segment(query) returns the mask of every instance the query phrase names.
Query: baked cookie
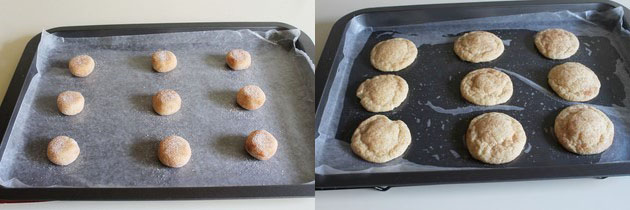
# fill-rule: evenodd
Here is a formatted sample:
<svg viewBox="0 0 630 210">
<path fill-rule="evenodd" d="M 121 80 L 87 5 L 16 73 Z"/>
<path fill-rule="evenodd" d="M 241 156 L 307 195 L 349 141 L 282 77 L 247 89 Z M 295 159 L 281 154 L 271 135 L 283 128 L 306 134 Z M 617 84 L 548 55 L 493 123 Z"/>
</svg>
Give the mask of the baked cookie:
<svg viewBox="0 0 630 210">
<path fill-rule="evenodd" d="M 93 70 L 95 66 L 95 62 L 90 56 L 86 55 L 80 55 L 72 58 L 69 62 L 69 69 L 72 75 L 76 76 L 77 77 L 85 77 L 92 73 Z"/>
<path fill-rule="evenodd" d="M 53 163 L 57 165 L 62 165 L 60 166 L 68 165 L 76 160 L 80 153 L 80 149 L 78 143 L 73 139 L 67 136 L 57 136 L 50 141 L 47 148 L 47 156 L 49 160 Z"/>
<path fill-rule="evenodd" d="M 547 29 L 537 33 L 535 36 L 535 44 L 539 52 L 544 56 L 551 59 L 564 59 L 568 58 L 576 53 L 579 47 L 579 41 L 577 37 L 572 33 L 568 31 L 561 29 Z"/>
<path fill-rule="evenodd" d="M 250 53 L 242 49 L 236 49 L 229 51 L 226 56 L 226 62 L 229 67 L 233 70 L 243 70 L 249 68 L 251 64 L 251 57 Z"/>
<path fill-rule="evenodd" d="M 353 152 L 365 160 L 370 162 L 379 163 L 387 162 L 402 155 L 411 143 L 411 134 L 406 124 L 402 120 L 393 121 L 389 120 L 385 115 L 375 115 L 363 121 L 357 128 L 352 136 L 351 145 Z"/>
<path fill-rule="evenodd" d="M 169 89 L 164 89 L 166 90 L 161 90 L 156 93 L 152 98 L 152 104 L 154 111 L 160 115 L 170 115 L 176 113 L 181 107 L 182 100 L 176 91 Z"/>
<path fill-rule="evenodd" d="M 465 34 L 461 36 L 455 41 L 454 46 L 454 51 L 459 58 L 465 61 L 475 63 L 492 61 L 499 57 L 504 51 L 504 47 L 503 43 L 501 39 L 495 35 L 489 32 L 483 31 L 473 31 Z"/>
<path fill-rule="evenodd" d="M 159 50 L 161 51 L 154 52 L 152 55 L 152 65 L 154 70 L 158 72 L 168 72 L 174 69 L 177 65 L 177 60 L 175 55 L 173 52 L 165 50 Z"/>
<path fill-rule="evenodd" d="M 415 45 L 412 41 L 402 38 L 395 38 L 383 41 L 378 43 L 372 48 L 370 60 L 373 67 L 379 70 L 386 72 L 398 71 L 403 69 L 407 67 L 413 63 L 416 58 L 418 53 L 417 49 Z"/>
<path fill-rule="evenodd" d="M 526 142 L 526 135 L 522 126 L 517 120 L 505 114 L 496 112 L 491 112 L 482 114 L 476 117 L 470 122 L 466 135 L 466 145 L 471 155 L 476 159 L 483 162 L 491 164 L 502 164 L 510 162 L 517 158 L 521 154 Z"/>
<path fill-rule="evenodd" d="M 262 107 L 266 100 L 266 97 L 264 93 L 261 88 L 255 85 L 249 85 L 242 87 L 238 92 L 236 97 L 238 105 L 239 104 L 242 108 L 249 110 L 255 110 L 261 107 Z"/>
<path fill-rule="evenodd" d="M 509 76 L 503 72 L 490 68 L 481 68 L 468 73 L 461 82 L 460 89 L 462 95 L 465 99 L 474 104 L 488 106 L 495 105 L 507 102 L 513 94 L 513 85 Z"/>
<path fill-rule="evenodd" d="M 582 104 L 576 104 L 568 107 L 562 110 L 555 119 L 554 130 L 556 136 L 560 144 L 567 150 L 577 154 L 586 155 L 597 154 L 603 152 L 612 145 L 614 137 L 614 126 L 611 120 L 602 112 L 594 107 Z"/>
<path fill-rule="evenodd" d="M 80 92 L 72 91 L 65 91 L 61 93 L 60 93 L 57 98 L 57 104 L 59 111 L 65 115 L 72 116 L 70 115 L 75 115 L 79 113 L 83 110 L 84 106 L 85 100 L 81 93 Z"/>
<path fill-rule="evenodd" d="M 249 134 L 245 142 L 245 150 L 253 157 L 259 160 L 267 160 L 274 156 L 277 150 L 278 143 L 275 137 L 270 133 L 265 130 L 255 130 Z"/>
<path fill-rule="evenodd" d="M 406 98 L 408 94 L 408 84 L 402 77 L 391 74 L 384 75 L 381 75 L 368 79 L 361 83 L 357 90 L 356 96 L 360 99 L 360 102 L 365 109 L 371 112 L 383 112 L 390 111 L 399 106 Z"/>
<path fill-rule="evenodd" d="M 596 74 L 589 68 L 579 63 L 573 62 L 569 62 L 555 66 L 551 69 L 548 75 L 548 82 L 551 87 L 558 95 L 566 100 L 581 102 L 590 100 L 594 98 L 598 95 L 601 84 Z"/>
<path fill-rule="evenodd" d="M 168 167 L 177 168 L 181 167 L 187 164 L 190 159 L 191 155 L 191 149 L 189 144 L 184 138 L 177 136 L 173 135 L 165 138 L 159 143 L 158 150 L 158 157 L 161 162 Z"/>
</svg>

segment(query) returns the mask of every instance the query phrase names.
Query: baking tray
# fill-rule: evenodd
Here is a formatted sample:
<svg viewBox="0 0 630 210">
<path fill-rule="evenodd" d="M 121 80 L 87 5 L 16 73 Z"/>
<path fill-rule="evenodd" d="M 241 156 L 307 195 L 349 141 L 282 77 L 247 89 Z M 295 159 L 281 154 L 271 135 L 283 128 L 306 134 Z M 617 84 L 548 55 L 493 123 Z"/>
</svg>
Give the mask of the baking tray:
<svg viewBox="0 0 630 210">
<path fill-rule="evenodd" d="M 630 157 L 627 140 L 616 133 L 614 145 L 607 152 L 617 155 L 617 160 L 600 162 L 601 155 L 578 156 L 564 150 L 556 141 L 551 131 L 555 117 L 568 103 L 558 99 L 547 85 L 546 78 L 548 70 L 555 65 L 569 61 L 582 62 L 588 66 L 597 65 L 594 69 L 602 82 L 602 90 L 597 98 L 586 103 L 606 106 L 617 105 L 625 98 L 624 87 L 619 81 L 609 81 L 612 76 L 610 71 L 598 71 L 597 69 L 615 68 L 615 59 L 628 60 L 620 57 L 611 45 L 597 44 L 606 42 L 597 37 L 579 37 L 581 44 L 579 52 L 571 58 L 559 61 L 545 59 L 537 51 L 533 43 L 534 30 L 498 29 L 487 29 L 508 42 L 504 54 L 498 59 L 488 63 L 474 64 L 460 61 L 452 51 L 452 43 L 417 45 L 419 52 L 418 58 L 411 66 L 395 74 L 404 77 L 410 85 L 410 92 L 405 102 L 393 111 L 381 113 L 392 119 L 403 119 L 411 129 L 413 142 L 403 157 L 382 165 L 368 163 L 361 160 L 345 145 L 337 157 L 323 157 L 332 144 L 347 145 L 355 129 L 361 121 L 375 114 L 364 110 L 355 95 L 356 88 L 364 80 L 384 73 L 374 69 L 369 62 L 369 52 L 376 43 L 400 34 L 397 28 L 405 28 L 407 33 L 413 32 L 414 25 L 446 21 L 546 12 L 568 11 L 579 12 L 591 10 L 603 11 L 621 6 L 613 1 L 547 1 L 523 2 L 518 1 L 427 5 L 375 8 L 359 10 L 344 16 L 334 24 L 317 66 L 316 75 L 316 190 L 369 187 L 384 190 L 397 186 L 455 183 L 566 178 L 575 177 L 602 177 L 630 174 Z M 492 111 L 504 112 L 521 121 L 529 139 L 523 154 L 512 163 L 501 165 L 487 165 L 473 159 L 466 149 L 463 138 L 469 121 L 479 114 Z M 449 115 L 459 107 L 471 107 L 459 94 L 459 82 L 467 72 L 484 67 L 495 67 L 504 68 L 515 84 L 515 93 L 505 105 L 486 109 L 477 107 L 465 114 Z M 345 77 L 349 78 L 345 91 L 340 91 L 339 95 L 343 100 L 339 106 L 331 105 L 331 85 Z M 342 165 L 347 169 L 342 173 L 320 173 L 317 168 L 328 163 L 345 161 L 354 164 Z M 360 31 L 367 28 L 372 31 L 363 45 L 348 40 L 348 31 Z M 323 122 L 324 111 L 329 105 L 341 110 L 338 121 L 334 119 Z M 411 162 L 428 167 L 416 170 L 401 170 L 395 165 L 403 161 Z M 359 50 L 354 60 L 344 61 L 345 50 Z M 623 8 L 625 14 L 621 22 L 625 29 L 629 29 L 628 8 Z M 351 63 L 350 72 L 340 73 L 339 67 L 341 62 Z M 400 37 L 414 38 L 423 37 L 421 33 L 411 33 Z M 525 79 L 540 85 L 538 91 L 526 84 Z M 445 39 L 453 39 L 463 33 L 444 34 Z M 372 169 L 391 166 L 393 169 L 377 171 Z M 616 127 L 627 127 L 627 121 L 621 126 L 616 123 Z M 428 77 L 425 71 L 435 72 Z M 331 127 L 335 130 L 324 136 Z M 607 113 L 611 119 L 618 116 Z M 523 110 L 518 108 L 529 102 Z M 348 42 L 357 46 L 345 46 Z"/>
<path fill-rule="evenodd" d="M 192 187 L 97 187 L 92 188 L 86 187 L 39 187 L 17 188 L 0 187 L 0 199 L 7 200 L 127 200 L 182 199 L 211 199 L 234 198 L 279 197 L 293 197 L 314 196 L 314 183 L 311 181 L 303 184 L 244 186 Z M 138 35 L 221 30 L 238 30 L 247 29 L 253 31 L 284 30 L 296 28 L 285 23 L 267 22 L 218 22 L 216 23 L 185 23 L 151 24 L 106 25 L 62 27 L 47 30 L 48 33 L 64 38 L 102 37 L 128 35 Z M 36 54 L 41 35 L 41 33 L 31 39 L 28 43 L 19 62 L 1 107 L 0 114 L 4 120 L 0 121 L 0 127 L 2 139 L 0 143 L 0 158 L 4 152 L 25 94 L 29 88 L 30 82 L 37 73 L 35 65 L 37 60 Z M 295 42 L 295 47 L 305 52 L 312 58 L 314 48 L 312 40 L 302 32 Z M 306 75 L 313 73 L 310 69 L 306 69 Z"/>
</svg>

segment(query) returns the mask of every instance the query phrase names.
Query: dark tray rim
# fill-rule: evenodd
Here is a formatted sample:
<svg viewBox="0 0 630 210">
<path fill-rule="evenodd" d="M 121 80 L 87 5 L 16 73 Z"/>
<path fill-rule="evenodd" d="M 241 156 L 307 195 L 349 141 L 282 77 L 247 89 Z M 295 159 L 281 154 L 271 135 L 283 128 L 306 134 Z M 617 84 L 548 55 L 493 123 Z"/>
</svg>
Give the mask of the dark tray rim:
<svg viewBox="0 0 630 210">
<path fill-rule="evenodd" d="M 7 188 L 0 186 L 0 200 L 151 200 L 178 199 L 223 199 L 246 198 L 283 197 L 314 197 L 314 181 L 308 183 L 291 185 L 232 186 L 212 187 L 170 187 L 94 188 Z M 90 37 L 124 35 L 133 35 L 163 33 L 214 30 L 227 30 L 250 29 L 256 31 L 275 29 L 279 30 L 298 29 L 293 26 L 285 23 L 275 22 L 197 22 L 195 23 L 161 23 L 76 26 L 59 27 L 45 30 L 50 33 L 65 37 Z M 41 36 L 40 32 L 28 42 L 19 61 L 0 108 L 0 117 L 7 120 L 0 121 L 0 159 L 4 151 L 9 137 L 24 96 L 35 73 L 36 53 Z M 308 56 L 312 58 L 314 54 L 314 44 L 310 37 L 302 31 L 296 43 L 297 48 L 306 52 Z"/>
<path fill-rule="evenodd" d="M 388 189 L 394 186 L 407 186 L 458 183 L 491 182 L 526 180 L 535 180 L 589 177 L 604 178 L 610 176 L 630 175 L 630 162 L 615 163 L 592 165 L 561 166 L 530 168 L 512 168 L 467 170 L 467 174 L 463 175 L 457 171 L 401 172 L 383 173 L 322 175 L 315 173 L 315 190 L 325 190 L 363 188 L 374 188 L 379 190 Z M 437 4 L 366 8 L 354 11 L 340 18 L 333 26 L 320 56 L 316 70 L 316 131 L 320 126 L 322 114 L 329 96 L 330 88 L 337 72 L 332 70 L 337 68 L 341 59 L 338 55 L 341 51 L 341 43 L 345 38 L 345 32 L 351 20 L 356 17 L 364 14 L 376 12 L 388 12 L 449 7 L 493 7 L 562 4 L 586 4 L 590 3 L 603 4 L 613 7 L 622 7 L 624 11 L 623 24 L 624 28 L 630 28 L 630 10 L 622 5 L 611 0 L 553 0 L 549 1 L 505 1 Z M 521 176 L 525 172 L 529 176 Z"/>
</svg>

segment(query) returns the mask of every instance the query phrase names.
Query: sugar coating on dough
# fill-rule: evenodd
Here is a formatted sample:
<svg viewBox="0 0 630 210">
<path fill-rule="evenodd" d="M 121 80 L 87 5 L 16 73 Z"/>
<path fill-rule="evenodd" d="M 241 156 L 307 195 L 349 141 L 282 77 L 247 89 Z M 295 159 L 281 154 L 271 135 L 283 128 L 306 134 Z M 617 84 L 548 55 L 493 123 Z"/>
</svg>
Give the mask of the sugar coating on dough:
<svg viewBox="0 0 630 210">
<path fill-rule="evenodd" d="M 592 106 L 582 104 L 578 104 L 567 107 L 559 113 L 555 120 L 554 131 L 559 142 L 564 148 L 573 153 L 584 155 L 598 154 L 606 150 L 612 145 L 614 137 L 614 125 L 610 119 L 604 113 Z"/>
<path fill-rule="evenodd" d="M 77 77 L 85 77 L 92 73 L 93 70 L 95 66 L 95 61 L 90 56 L 86 55 L 81 55 L 73 57 L 68 64 L 71 74 Z"/>
<path fill-rule="evenodd" d="M 513 85 L 510 78 L 507 74 L 491 68 L 482 68 L 468 73 L 461 82 L 460 89 L 462 95 L 465 99 L 474 104 L 488 106 L 495 105 L 507 102 L 513 94 Z"/>
<path fill-rule="evenodd" d="M 535 36 L 535 44 L 539 52 L 544 56 L 551 59 L 564 59 L 568 58 L 576 53 L 579 47 L 579 41 L 577 37 L 572 33 L 568 31 L 561 29 L 547 29 L 537 33 Z"/>
<path fill-rule="evenodd" d="M 465 61 L 475 63 L 492 61 L 499 57 L 504 51 L 504 47 L 503 43 L 501 39 L 495 35 L 489 32 L 483 31 L 472 31 L 461 36 L 455 41 L 454 46 L 454 51 L 459 58 Z"/>
<path fill-rule="evenodd" d="M 358 87 L 356 95 L 360 100 L 360 102 L 365 109 L 371 112 L 383 112 L 390 111 L 399 106 L 406 98 L 408 94 L 408 84 L 402 77 L 391 74 L 387 74 L 385 75 L 379 75 L 365 81 Z"/>
<path fill-rule="evenodd" d="M 255 110 L 261 107 L 262 107 L 266 100 L 266 96 L 262 89 L 259 87 L 255 85 L 248 85 L 243 87 L 238 91 L 237 96 L 237 103 L 243 108 L 249 110 Z"/>
<path fill-rule="evenodd" d="M 73 139 L 67 136 L 57 136 L 50 141 L 47 148 L 47 156 L 49 160 L 53 163 L 57 165 L 61 165 L 62 166 L 70 164 L 76 160 L 80 153 L 80 149 L 78 143 Z"/>
<path fill-rule="evenodd" d="M 259 160 L 267 160 L 274 156 L 277 150 L 278 142 L 274 136 L 270 133 L 265 130 L 255 130 L 249 134 L 245 142 L 245 150 L 253 157 Z"/>
<path fill-rule="evenodd" d="M 57 104 L 59 111 L 65 115 L 72 116 L 70 115 L 75 115 L 79 113 L 83 110 L 85 102 L 84 98 L 80 92 L 72 91 L 65 91 L 61 93 L 60 93 L 57 98 Z"/>
<path fill-rule="evenodd" d="M 234 49 L 230 51 L 229 51 L 226 56 L 226 62 L 229 67 L 233 70 L 243 70 L 249 68 L 251 65 L 251 57 L 250 53 L 242 49 Z"/>
<path fill-rule="evenodd" d="M 417 56 L 418 51 L 415 45 L 412 41 L 402 38 L 395 38 L 383 41 L 378 43 L 372 48 L 370 56 L 370 60 L 373 67 L 379 70 L 386 72 L 398 71 L 403 69 L 407 67 L 413 63 Z"/>
<path fill-rule="evenodd" d="M 496 112 L 485 113 L 476 117 L 470 122 L 466 135 L 466 145 L 471 155 L 476 159 L 489 164 L 502 164 L 510 162 L 517 158 L 521 154 L 526 142 L 526 135 L 522 126 L 517 120 L 505 114 Z"/>
<path fill-rule="evenodd" d="M 392 121 L 384 115 L 375 115 L 361 122 L 354 132 L 351 142 L 351 148 L 355 154 L 367 161 L 377 163 L 384 163 L 400 156 L 406 151 L 411 142 L 411 134 L 406 124 L 400 120 Z"/>
<path fill-rule="evenodd" d="M 152 65 L 154 70 L 158 72 L 168 72 L 176 68 L 177 64 L 177 59 L 174 53 L 170 51 L 164 50 L 159 50 L 161 51 L 157 51 L 152 54 Z"/>
<path fill-rule="evenodd" d="M 161 141 L 158 147 L 158 157 L 161 162 L 168 167 L 177 168 L 181 167 L 187 164 L 191 157 L 192 152 L 189 143 L 183 138 L 179 136 L 174 135 L 167 137 Z"/>
<path fill-rule="evenodd" d="M 152 98 L 152 104 L 155 111 L 157 113 L 160 115 L 170 115 L 176 113 L 181 107 L 182 99 L 176 91 L 169 89 L 164 89 L 166 90 L 161 90 L 156 93 Z"/>
<path fill-rule="evenodd" d="M 601 84 L 596 74 L 589 68 L 579 63 L 573 62 L 568 62 L 556 66 L 551 69 L 548 75 L 548 82 L 552 89 L 561 97 L 566 100 L 582 102 L 590 100 L 594 98 L 598 95 L 601 85 Z"/>
</svg>

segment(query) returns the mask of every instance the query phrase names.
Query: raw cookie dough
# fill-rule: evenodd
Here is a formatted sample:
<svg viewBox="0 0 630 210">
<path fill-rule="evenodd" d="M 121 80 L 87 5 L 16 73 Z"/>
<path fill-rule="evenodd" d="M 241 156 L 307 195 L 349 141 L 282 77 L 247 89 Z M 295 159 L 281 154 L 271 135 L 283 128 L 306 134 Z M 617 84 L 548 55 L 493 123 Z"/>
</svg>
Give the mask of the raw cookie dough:
<svg viewBox="0 0 630 210">
<path fill-rule="evenodd" d="M 166 138 L 159 143 L 158 152 L 158 157 L 161 162 L 165 165 L 172 168 L 178 168 L 183 166 L 187 164 L 190 159 L 191 155 L 191 149 L 189 143 L 184 138 L 174 135 Z"/>
<path fill-rule="evenodd" d="M 161 51 L 154 52 L 152 55 L 152 65 L 154 70 L 158 72 L 168 72 L 174 69 L 177 65 L 177 60 L 175 55 L 173 52 L 165 50 L 159 50 Z"/>
<path fill-rule="evenodd" d="M 246 109 L 249 110 L 255 110 L 261 107 L 262 107 L 266 100 L 266 97 L 264 93 L 261 88 L 255 85 L 248 85 L 243 87 L 238 91 L 237 96 L 237 102 L 241 107 Z"/>
<path fill-rule="evenodd" d="M 483 162 L 491 164 L 501 164 L 510 162 L 517 158 L 521 153 L 526 143 L 526 135 L 522 126 L 517 120 L 505 114 L 496 112 L 491 112 L 482 114 L 476 117 L 470 122 L 466 135 L 466 145 L 471 155 L 476 159 Z"/>
<path fill-rule="evenodd" d="M 594 98 L 598 95 L 601 84 L 596 74 L 589 68 L 579 63 L 573 62 L 569 62 L 555 66 L 551 69 L 548 75 L 548 82 L 551 87 L 558 95 L 566 100 L 581 102 L 590 100 Z"/>
<path fill-rule="evenodd" d="M 388 40 L 382 41 L 378 43 L 372 48 L 371 53 L 370 60 L 373 67 L 379 70 L 386 72 L 398 71 L 403 69 L 407 67 L 413 63 L 416 58 L 418 53 L 417 49 L 415 45 L 412 41 L 402 38 L 394 38 Z"/>
<path fill-rule="evenodd" d="M 510 78 L 507 74 L 491 68 L 481 68 L 468 73 L 461 82 L 460 89 L 462 96 L 471 103 L 488 106 L 495 105 L 507 102 L 513 94 L 513 85 Z"/>
<path fill-rule="evenodd" d="M 90 56 L 86 55 L 80 55 L 72 58 L 69 62 L 69 69 L 72 75 L 76 76 L 77 77 L 85 77 L 89 75 L 93 70 L 95 66 L 95 62 Z"/>
<path fill-rule="evenodd" d="M 75 140 L 67 136 L 57 136 L 50 141 L 47 148 L 47 156 L 49 160 L 53 163 L 57 165 L 62 165 L 60 166 L 68 165 L 76 160 L 80 153 L 80 149 L 79 146 Z"/>
<path fill-rule="evenodd" d="M 612 145 L 614 137 L 614 126 L 610 119 L 602 112 L 594 107 L 582 104 L 578 104 L 567 107 L 559 113 L 555 120 L 554 131 L 559 142 L 565 149 L 574 153 L 584 155 L 598 154 L 604 151 Z"/>
<path fill-rule="evenodd" d="M 265 130 L 255 130 L 249 134 L 245 142 L 245 150 L 253 157 L 259 160 L 267 160 L 274 156 L 277 150 L 278 143 L 275 137 L 270 133 Z"/>
<path fill-rule="evenodd" d="M 75 115 L 79 113 L 83 110 L 84 106 L 85 100 L 81 93 L 80 92 L 72 91 L 65 91 L 61 93 L 60 93 L 57 98 L 57 104 L 59 111 L 65 115 L 72 116 L 70 115 Z"/>
<path fill-rule="evenodd" d="M 365 109 L 371 112 L 383 112 L 390 111 L 399 106 L 406 98 L 408 94 L 408 84 L 402 77 L 391 74 L 387 74 L 385 75 L 380 75 L 366 80 L 358 87 L 356 95 L 359 98 L 362 105 Z"/>
<path fill-rule="evenodd" d="M 568 58 L 576 53 L 579 47 L 579 41 L 577 37 L 572 33 L 568 31 L 561 29 L 547 29 L 537 33 L 535 36 L 535 44 L 539 52 L 544 56 L 551 59 L 564 59 Z"/>
<path fill-rule="evenodd" d="M 411 134 L 406 124 L 400 120 L 392 121 L 383 115 L 375 115 L 363 121 L 357 128 L 352 136 L 351 147 L 354 153 L 367 161 L 377 163 L 384 163 L 389 161 L 402 155 L 411 143 Z"/>
<path fill-rule="evenodd" d="M 504 52 L 504 47 L 503 43 L 501 39 L 495 35 L 489 32 L 483 31 L 472 31 L 461 36 L 455 41 L 454 46 L 454 51 L 460 59 L 473 63 L 486 62 L 494 60 L 500 56 Z"/>
<path fill-rule="evenodd" d="M 249 68 L 251 64 L 251 55 L 246 51 L 242 49 L 234 49 L 230 51 L 229 51 L 226 56 L 226 62 L 229 67 L 233 70 L 243 70 Z"/>
<path fill-rule="evenodd" d="M 181 108 L 181 104 L 182 100 L 176 91 L 169 89 L 164 89 L 166 90 L 161 90 L 156 93 L 152 98 L 152 104 L 155 111 L 157 113 L 160 115 L 170 115 L 175 113 Z"/>
</svg>

